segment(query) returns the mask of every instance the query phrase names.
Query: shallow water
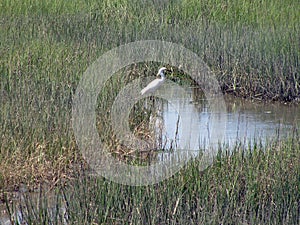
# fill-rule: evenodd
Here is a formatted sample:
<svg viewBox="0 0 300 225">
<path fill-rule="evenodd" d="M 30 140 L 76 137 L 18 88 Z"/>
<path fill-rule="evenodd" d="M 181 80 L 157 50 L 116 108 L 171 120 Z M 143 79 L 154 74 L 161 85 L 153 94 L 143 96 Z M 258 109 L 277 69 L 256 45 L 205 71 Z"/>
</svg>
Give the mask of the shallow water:
<svg viewBox="0 0 300 225">
<path fill-rule="evenodd" d="M 157 100 L 155 103 L 155 113 L 153 113 L 152 122 L 159 144 L 159 148 L 168 149 L 172 148 L 181 152 L 190 151 L 194 156 L 198 155 L 199 150 L 218 149 L 218 145 L 225 145 L 229 148 L 233 147 L 237 142 L 245 147 L 251 147 L 255 142 L 265 144 L 268 140 L 284 138 L 293 131 L 294 127 L 299 126 L 300 122 L 300 107 L 296 105 L 292 105 L 280 103 L 266 103 L 258 101 L 251 101 L 227 95 L 219 97 L 215 103 L 213 99 L 206 99 L 197 88 L 186 88 L 187 97 L 183 98 L 171 98 L 171 101 L 163 100 Z M 166 157 L 166 153 L 162 153 L 159 158 Z M 224 105 L 218 108 L 215 104 Z M 177 90 L 171 90 L 173 94 Z"/>
<path fill-rule="evenodd" d="M 30 214 L 32 219 L 39 216 L 39 213 L 47 211 L 47 216 L 53 220 L 49 224 L 56 224 L 56 220 L 60 222 L 59 224 L 68 224 L 67 222 L 68 216 L 66 212 L 66 205 L 62 195 L 58 195 L 54 190 L 47 188 L 38 189 L 30 193 L 25 186 L 21 188 L 23 189 L 13 193 L 13 198 L 8 204 L 12 214 L 10 219 L 10 214 L 8 209 L 5 204 L 0 204 L 0 225 L 4 225 L 21 224 L 28 225 L 32 223 L 26 219 Z"/>
</svg>

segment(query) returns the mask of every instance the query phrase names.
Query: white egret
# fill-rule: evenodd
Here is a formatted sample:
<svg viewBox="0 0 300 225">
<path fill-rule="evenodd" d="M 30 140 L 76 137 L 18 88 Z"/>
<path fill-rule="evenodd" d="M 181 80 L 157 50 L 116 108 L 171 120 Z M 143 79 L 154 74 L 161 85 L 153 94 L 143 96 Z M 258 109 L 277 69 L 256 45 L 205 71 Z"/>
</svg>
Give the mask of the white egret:
<svg viewBox="0 0 300 225">
<path fill-rule="evenodd" d="M 141 90 L 141 95 L 142 95 L 155 92 L 164 82 L 165 80 L 165 76 L 164 72 L 166 69 L 167 68 L 164 67 L 160 68 L 157 75 L 160 75 L 160 78 L 158 78 L 149 83 L 145 88 Z"/>
</svg>

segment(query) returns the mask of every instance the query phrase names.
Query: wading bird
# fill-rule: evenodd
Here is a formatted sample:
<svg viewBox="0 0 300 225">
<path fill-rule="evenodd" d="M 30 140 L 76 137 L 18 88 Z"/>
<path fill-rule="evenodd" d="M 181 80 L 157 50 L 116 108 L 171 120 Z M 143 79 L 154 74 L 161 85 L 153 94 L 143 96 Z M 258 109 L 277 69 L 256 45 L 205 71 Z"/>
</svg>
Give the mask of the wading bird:
<svg viewBox="0 0 300 225">
<path fill-rule="evenodd" d="M 145 88 L 141 90 L 141 95 L 142 95 L 155 92 L 164 82 L 165 80 L 165 76 L 164 72 L 166 69 L 167 68 L 164 67 L 160 68 L 157 75 L 160 75 L 160 78 L 158 78 L 149 83 Z"/>
</svg>

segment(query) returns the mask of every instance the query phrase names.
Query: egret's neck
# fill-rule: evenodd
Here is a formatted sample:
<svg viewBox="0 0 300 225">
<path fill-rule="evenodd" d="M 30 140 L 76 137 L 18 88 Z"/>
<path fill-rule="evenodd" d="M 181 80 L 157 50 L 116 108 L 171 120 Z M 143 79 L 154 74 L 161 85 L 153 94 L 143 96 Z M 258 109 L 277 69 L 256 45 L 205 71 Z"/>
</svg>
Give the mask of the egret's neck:
<svg viewBox="0 0 300 225">
<path fill-rule="evenodd" d="M 165 74 L 162 72 L 160 72 L 161 80 L 164 80 L 165 78 Z"/>
</svg>

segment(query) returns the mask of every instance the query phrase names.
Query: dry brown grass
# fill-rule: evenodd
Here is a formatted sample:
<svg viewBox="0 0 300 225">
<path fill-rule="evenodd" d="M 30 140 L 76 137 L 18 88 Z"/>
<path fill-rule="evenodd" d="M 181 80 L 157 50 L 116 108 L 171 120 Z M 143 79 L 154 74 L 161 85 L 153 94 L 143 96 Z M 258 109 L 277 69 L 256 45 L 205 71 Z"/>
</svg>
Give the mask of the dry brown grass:
<svg viewBox="0 0 300 225">
<path fill-rule="evenodd" d="M 62 185 L 73 179 L 76 174 L 87 168 L 86 164 L 79 154 L 75 154 L 76 150 L 74 149 L 74 154 L 72 155 L 68 152 L 65 154 L 61 154 L 55 157 L 49 157 L 46 153 L 46 145 L 36 144 L 36 151 L 29 155 L 20 151 L 14 152 L 11 156 L 5 156 L 0 165 L 0 176 L 1 180 L 0 187 L 1 192 L 0 201 L 2 200 L 5 193 L 20 191 L 21 188 L 25 188 L 25 190 L 32 191 L 44 185 L 51 189 L 58 185 Z"/>
</svg>

